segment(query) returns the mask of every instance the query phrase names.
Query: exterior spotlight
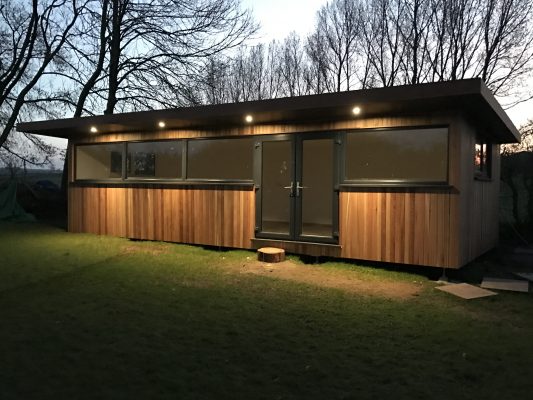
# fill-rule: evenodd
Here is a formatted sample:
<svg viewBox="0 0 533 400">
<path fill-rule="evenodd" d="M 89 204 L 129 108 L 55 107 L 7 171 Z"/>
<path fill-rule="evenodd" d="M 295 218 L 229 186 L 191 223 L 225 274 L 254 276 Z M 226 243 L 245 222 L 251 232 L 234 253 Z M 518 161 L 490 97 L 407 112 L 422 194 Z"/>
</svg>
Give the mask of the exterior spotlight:
<svg viewBox="0 0 533 400">
<path fill-rule="evenodd" d="M 159 120 L 158 125 L 160 128 L 164 128 L 166 125 L 164 121 L 160 121 Z"/>
<path fill-rule="evenodd" d="M 96 127 L 95 126 L 91 126 L 90 131 L 92 133 L 97 133 L 98 131 Z"/>
<path fill-rule="evenodd" d="M 361 112 L 361 108 L 357 106 L 352 109 L 352 113 L 355 115 L 359 115 Z"/>
<path fill-rule="evenodd" d="M 247 115 L 245 116 L 245 120 L 247 123 L 251 123 L 253 120 L 253 119 L 252 115 Z"/>
</svg>

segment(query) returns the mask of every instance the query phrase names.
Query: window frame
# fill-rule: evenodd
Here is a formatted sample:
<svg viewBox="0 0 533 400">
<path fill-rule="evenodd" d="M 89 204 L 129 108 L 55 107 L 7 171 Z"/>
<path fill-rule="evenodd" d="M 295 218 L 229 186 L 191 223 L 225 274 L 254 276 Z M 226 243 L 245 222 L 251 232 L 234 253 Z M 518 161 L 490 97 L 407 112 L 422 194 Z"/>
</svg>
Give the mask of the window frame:
<svg viewBox="0 0 533 400">
<path fill-rule="evenodd" d="M 75 144 L 72 151 L 74 160 L 73 182 L 77 182 L 89 183 L 100 182 L 106 182 L 117 183 L 122 182 L 125 178 L 125 161 L 124 142 L 98 142 L 94 143 L 83 143 Z M 77 159 L 78 156 L 77 151 L 78 147 L 98 146 L 99 145 L 122 145 L 121 153 L 122 157 L 122 167 L 121 176 L 116 178 L 90 179 L 81 179 L 77 177 L 78 168 Z"/>
<path fill-rule="evenodd" d="M 449 182 L 450 176 L 449 172 L 450 168 L 450 124 L 437 124 L 435 125 L 424 125 L 366 128 L 349 130 L 342 133 L 341 138 L 340 166 L 339 167 L 340 174 L 339 179 L 341 188 L 374 187 L 393 187 L 415 188 L 419 187 L 428 188 L 446 188 L 451 186 Z M 429 129 L 447 129 L 446 159 L 446 179 L 443 181 L 431 181 L 411 179 L 348 179 L 346 175 L 346 163 L 347 143 L 348 135 L 365 132 L 378 132 L 391 131 L 414 130 L 426 130 Z"/>
<path fill-rule="evenodd" d="M 175 138 L 155 139 L 125 140 L 109 142 L 82 142 L 73 144 L 73 179 L 72 183 L 76 183 L 90 185 L 111 185 L 126 186 L 138 184 L 158 184 L 182 186 L 215 185 L 240 186 L 251 187 L 254 185 L 254 165 L 253 152 L 256 144 L 252 142 L 252 174 L 250 179 L 204 179 L 188 178 L 188 142 L 199 140 L 234 139 L 238 140 L 244 138 L 255 139 L 255 135 L 226 135 L 224 136 L 210 136 L 195 138 Z M 173 178 L 128 177 L 127 172 L 127 166 L 128 144 L 135 143 L 164 142 L 175 142 L 177 141 L 182 142 L 181 177 Z M 110 144 L 118 144 L 122 145 L 122 173 L 120 178 L 90 179 L 77 179 L 77 147 L 97 145 L 108 145 Z"/>
<path fill-rule="evenodd" d="M 255 135 L 241 135 L 237 136 L 217 136 L 215 137 L 209 136 L 198 138 L 190 139 L 186 139 L 185 145 L 186 149 L 186 156 L 185 161 L 186 165 L 185 174 L 185 180 L 189 182 L 206 183 L 225 184 L 229 183 L 234 184 L 254 184 L 254 169 L 255 165 L 254 161 Z M 192 141 L 219 140 L 235 140 L 242 139 L 248 139 L 252 141 L 251 155 L 252 159 L 251 168 L 252 168 L 251 179 L 224 179 L 202 178 L 189 178 L 189 170 L 188 160 L 189 142 Z"/>
<path fill-rule="evenodd" d="M 158 183 L 163 182 L 169 182 L 184 181 L 185 179 L 184 166 L 185 168 L 184 157 L 186 156 L 185 139 L 162 139 L 160 140 L 143 140 L 123 141 L 124 146 L 125 148 L 123 158 L 126 160 L 123 164 L 124 172 L 123 170 L 124 181 L 133 183 L 140 182 L 154 182 Z M 131 176 L 133 177 L 128 176 L 128 162 L 131 162 L 128 158 L 128 145 L 138 143 L 152 143 L 155 142 L 179 142 L 183 143 L 181 151 L 181 177 L 169 178 L 145 177 Z"/>
</svg>

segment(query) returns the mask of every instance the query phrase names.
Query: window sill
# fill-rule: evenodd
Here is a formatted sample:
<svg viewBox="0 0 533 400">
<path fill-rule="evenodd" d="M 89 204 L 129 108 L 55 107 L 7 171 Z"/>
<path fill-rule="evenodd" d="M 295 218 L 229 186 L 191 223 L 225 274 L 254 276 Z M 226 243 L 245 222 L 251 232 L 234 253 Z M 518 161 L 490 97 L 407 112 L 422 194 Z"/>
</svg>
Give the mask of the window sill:
<svg viewBox="0 0 533 400">
<path fill-rule="evenodd" d="M 72 186 L 99 186 L 122 187 L 147 187 L 151 186 L 166 187 L 222 187 L 240 187 L 253 188 L 254 184 L 253 181 L 243 181 L 229 180 L 225 181 L 219 180 L 173 180 L 151 179 L 127 179 L 125 180 L 117 179 L 111 180 L 76 180 L 69 183 Z"/>
<path fill-rule="evenodd" d="M 445 189 L 453 187 L 447 183 L 418 182 L 382 182 L 374 181 L 372 182 L 363 182 L 343 183 L 339 185 L 340 188 L 361 187 L 382 187 L 415 188 L 441 188 Z"/>
<path fill-rule="evenodd" d="M 454 186 L 447 184 L 415 183 L 378 183 L 373 183 L 343 184 L 339 185 L 339 192 L 360 192 L 364 191 L 373 192 L 448 192 L 455 190 Z"/>
</svg>

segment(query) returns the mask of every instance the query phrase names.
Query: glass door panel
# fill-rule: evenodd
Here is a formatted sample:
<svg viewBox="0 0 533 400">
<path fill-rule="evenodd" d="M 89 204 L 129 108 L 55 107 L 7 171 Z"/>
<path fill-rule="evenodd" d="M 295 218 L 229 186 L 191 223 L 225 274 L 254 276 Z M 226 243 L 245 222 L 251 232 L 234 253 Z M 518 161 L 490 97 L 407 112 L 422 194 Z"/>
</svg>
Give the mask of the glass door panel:
<svg viewBox="0 0 533 400">
<path fill-rule="evenodd" d="M 336 232 L 338 209 L 338 195 L 335 189 L 336 154 L 335 135 L 325 133 L 323 134 L 304 134 L 276 135 L 260 138 L 255 145 L 255 170 L 254 174 L 256 185 L 256 236 L 262 238 L 315 242 L 336 243 L 338 239 Z"/>
<path fill-rule="evenodd" d="M 334 175 L 334 140 L 329 139 L 306 139 L 302 140 L 301 151 L 301 171 L 297 196 L 300 197 L 301 221 L 301 236 L 305 236 L 326 237 L 331 238 L 333 235 L 333 193 L 334 183 L 333 179 Z"/>
<path fill-rule="evenodd" d="M 266 141 L 262 142 L 261 201 L 261 232 L 267 234 L 278 236 L 285 236 L 289 237 L 291 233 L 291 219 L 293 168 L 293 150 L 292 141 L 288 140 Z"/>
</svg>

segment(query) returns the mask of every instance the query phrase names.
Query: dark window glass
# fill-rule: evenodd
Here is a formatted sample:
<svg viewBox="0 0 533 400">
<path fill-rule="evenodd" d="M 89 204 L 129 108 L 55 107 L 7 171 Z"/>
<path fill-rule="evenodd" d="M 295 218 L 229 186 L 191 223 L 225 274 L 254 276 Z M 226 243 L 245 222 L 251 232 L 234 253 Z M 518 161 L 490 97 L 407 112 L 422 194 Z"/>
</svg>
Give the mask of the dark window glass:
<svg viewBox="0 0 533 400">
<path fill-rule="evenodd" d="M 398 181 L 421 182 L 437 182 L 441 183 L 447 181 L 448 148 L 448 128 L 432 128 L 430 129 L 416 129 L 378 130 L 354 132 L 347 134 L 345 157 L 345 179 L 349 181 Z"/>
<path fill-rule="evenodd" d="M 112 143 L 114 144 L 80 145 L 76 147 L 76 179 L 85 180 L 118 179 L 122 178 L 122 158 L 123 144 Z"/>
<path fill-rule="evenodd" d="M 161 141 L 159 142 L 148 142 L 130 143 L 127 145 L 128 155 L 128 178 L 146 178 L 159 179 L 182 178 L 182 150 L 183 142 L 179 141 Z"/>
<path fill-rule="evenodd" d="M 474 154 L 474 164 L 475 176 L 483 178 L 490 178 L 491 166 L 491 157 L 490 153 L 491 145 L 477 138 L 475 145 Z"/>
<path fill-rule="evenodd" d="M 237 139 L 218 139 L 192 140 L 188 141 L 187 179 L 236 180 L 253 180 L 253 138 L 239 138 Z"/>
</svg>

